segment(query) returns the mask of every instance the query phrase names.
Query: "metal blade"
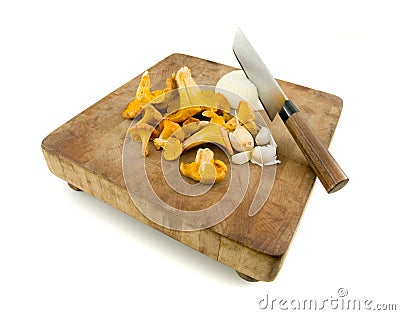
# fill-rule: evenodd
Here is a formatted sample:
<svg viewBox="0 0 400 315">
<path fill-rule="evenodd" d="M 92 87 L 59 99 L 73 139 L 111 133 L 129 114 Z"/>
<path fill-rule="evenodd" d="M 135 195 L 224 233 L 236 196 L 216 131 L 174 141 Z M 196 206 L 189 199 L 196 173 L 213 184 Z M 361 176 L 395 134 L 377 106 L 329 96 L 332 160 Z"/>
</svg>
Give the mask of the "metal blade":
<svg viewBox="0 0 400 315">
<path fill-rule="evenodd" d="M 257 87 L 260 100 L 270 119 L 273 120 L 284 104 L 287 98 L 279 85 L 261 59 L 246 37 L 240 29 L 237 30 L 233 45 L 233 50 L 237 59 L 249 80 Z"/>
</svg>

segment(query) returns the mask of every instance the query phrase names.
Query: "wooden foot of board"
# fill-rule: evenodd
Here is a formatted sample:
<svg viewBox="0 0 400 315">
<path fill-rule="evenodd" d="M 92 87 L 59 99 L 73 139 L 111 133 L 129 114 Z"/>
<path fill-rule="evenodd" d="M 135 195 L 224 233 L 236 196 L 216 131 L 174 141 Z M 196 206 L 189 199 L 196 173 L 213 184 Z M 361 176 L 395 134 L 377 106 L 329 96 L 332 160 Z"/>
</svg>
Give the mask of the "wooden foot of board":
<svg viewBox="0 0 400 315">
<path fill-rule="evenodd" d="M 260 280 L 255 279 L 240 272 L 236 271 L 236 272 L 239 276 L 240 277 L 245 280 L 249 282 L 257 282 Z"/>
<path fill-rule="evenodd" d="M 68 182 L 68 186 L 72 189 L 76 191 L 81 191 L 81 189 Z"/>
</svg>

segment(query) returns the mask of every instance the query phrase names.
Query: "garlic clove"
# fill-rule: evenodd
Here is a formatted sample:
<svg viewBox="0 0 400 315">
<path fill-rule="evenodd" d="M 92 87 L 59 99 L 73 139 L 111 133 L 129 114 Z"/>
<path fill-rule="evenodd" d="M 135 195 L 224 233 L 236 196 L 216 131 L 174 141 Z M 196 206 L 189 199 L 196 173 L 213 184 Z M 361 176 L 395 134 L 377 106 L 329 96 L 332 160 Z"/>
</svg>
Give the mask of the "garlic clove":
<svg viewBox="0 0 400 315">
<path fill-rule="evenodd" d="M 229 134 L 230 139 L 232 147 L 238 152 L 248 151 L 253 149 L 254 147 L 254 141 L 253 137 L 249 131 L 244 127 L 240 125 L 238 121 L 237 122 L 236 127 L 234 131 L 230 133 Z"/>
<path fill-rule="evenodd" d="M 240 152 L 233 155 L 232 158 L 232 162 L 235 164 L 244 164 L 248 162 L 251 159 L 252 151 L 243 151 L 245 152 Z"/>
<path fill-rule="evenodd" d="M 255 138 L 255 141 L 258 146 L 261 146 L 266 145 L 271 142 L 272 136 L 270 131 L 267 127 L 263 126 L 264 127 L 261 127 Z"/>
<path fill-rule="evenodd" d="M 251 162 L 260 166 L 268 165 L 272 165 L 280 163 L 280 161 L 276 159 L 276 149 L 275 147 L 271 145 L 266 145 L 268 146 L 256 146 L 252 151 L 252 153 Z"/>
</svg>

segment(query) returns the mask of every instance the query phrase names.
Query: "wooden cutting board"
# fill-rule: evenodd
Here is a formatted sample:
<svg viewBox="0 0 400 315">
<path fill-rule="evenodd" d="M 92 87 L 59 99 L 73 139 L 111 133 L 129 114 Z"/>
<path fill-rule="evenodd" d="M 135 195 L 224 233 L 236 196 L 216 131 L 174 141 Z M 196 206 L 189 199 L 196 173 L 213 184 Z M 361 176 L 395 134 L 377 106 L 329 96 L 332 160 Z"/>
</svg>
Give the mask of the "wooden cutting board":
<svg viewBox="0 0 400 315">
<path fill-rule="evenodd" d="M 121 113 L 134 97 L 141 75 L 139 75 L 85 110 L 57 129 L 43 140 L 42 149 L 49 169 L 57 176 L 68 182 L 73 187 L 86 192 L 171 237 L 234 269 L 242 276 L 250 280 L 272 281 L 278 273 L 298 225 L 316 177 L 280 119 L 275 119 L 269 126 L 278 145 L 278 156 L 281 163 L 276 168 L 275 180 L 268 200 L 257 214 L 251 217 L 247 214 L 252 199 L 247 196 L 230 216 L 218 224 L 206 229 L 195 231 L 183 231 L 173 230 L 159 225 L 150 220 L 137 209 L 131 199 L 124 181 L 122 165 L 122 152 L 127 130 L 131 122 L 121 117 Z M 287 95 L 308 118 L 310 124 L 326 146 L 328 146 L 335 130 L 342 108 L 342 100 L 336 96 L 284 81 L 278 81 Z M 181 54 L 172 54 L 149 69 L 152 88 L 163 88 L 167 77 L 184 65 L 192 69 L 192 76 L 199 85 L 215 85 L 221 76 L 235 68 L 195 57 Z"/>
</svg>

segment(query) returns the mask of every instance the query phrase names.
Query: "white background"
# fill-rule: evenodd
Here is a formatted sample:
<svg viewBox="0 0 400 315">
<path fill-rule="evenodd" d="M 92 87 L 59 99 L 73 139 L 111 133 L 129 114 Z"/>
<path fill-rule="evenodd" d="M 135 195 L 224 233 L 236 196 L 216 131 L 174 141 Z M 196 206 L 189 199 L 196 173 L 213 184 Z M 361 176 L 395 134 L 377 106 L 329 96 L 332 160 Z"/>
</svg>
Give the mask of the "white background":
<svg viewBox="0 0 400 315">
<path fill-rule="evenodd" d="M 397 1 L 215 1 L 119 1 L 16 1 L 0 4 L 0 93 L 1 177 L 0 244 L 0 314 L 144 314 L 148 313 L 177 314 L 252 314 L 268 312 L 259 309 L 259 301 L 268 296 L 277 299 L 336 298 L 339 287 L 347 288 L 350 298 L 371 299 L 378 303 L 396 303 L 399 310 L 399 211 L 398 114 L 400 107 L 398 99 L 399 81 L 399 13 Z M 238 67 L 231 48 L 236 27 L 242 28 L 269 66 L 275 77 L 340 96 L 344 101 L 344 108 L 330 149 L 351 180 L 346 188 L 333 195 L 327 195 L 318 181 L 315 186 L 286 260 L 276 280 L 271 283 L 246 283 L 234 271 L 155 231 L 84 193 L 76 193 L 48 170 L 40 148 L 41 140 L 57 127 L 129 80 L 172 53 L 180 52 Z"/>
</svg>

